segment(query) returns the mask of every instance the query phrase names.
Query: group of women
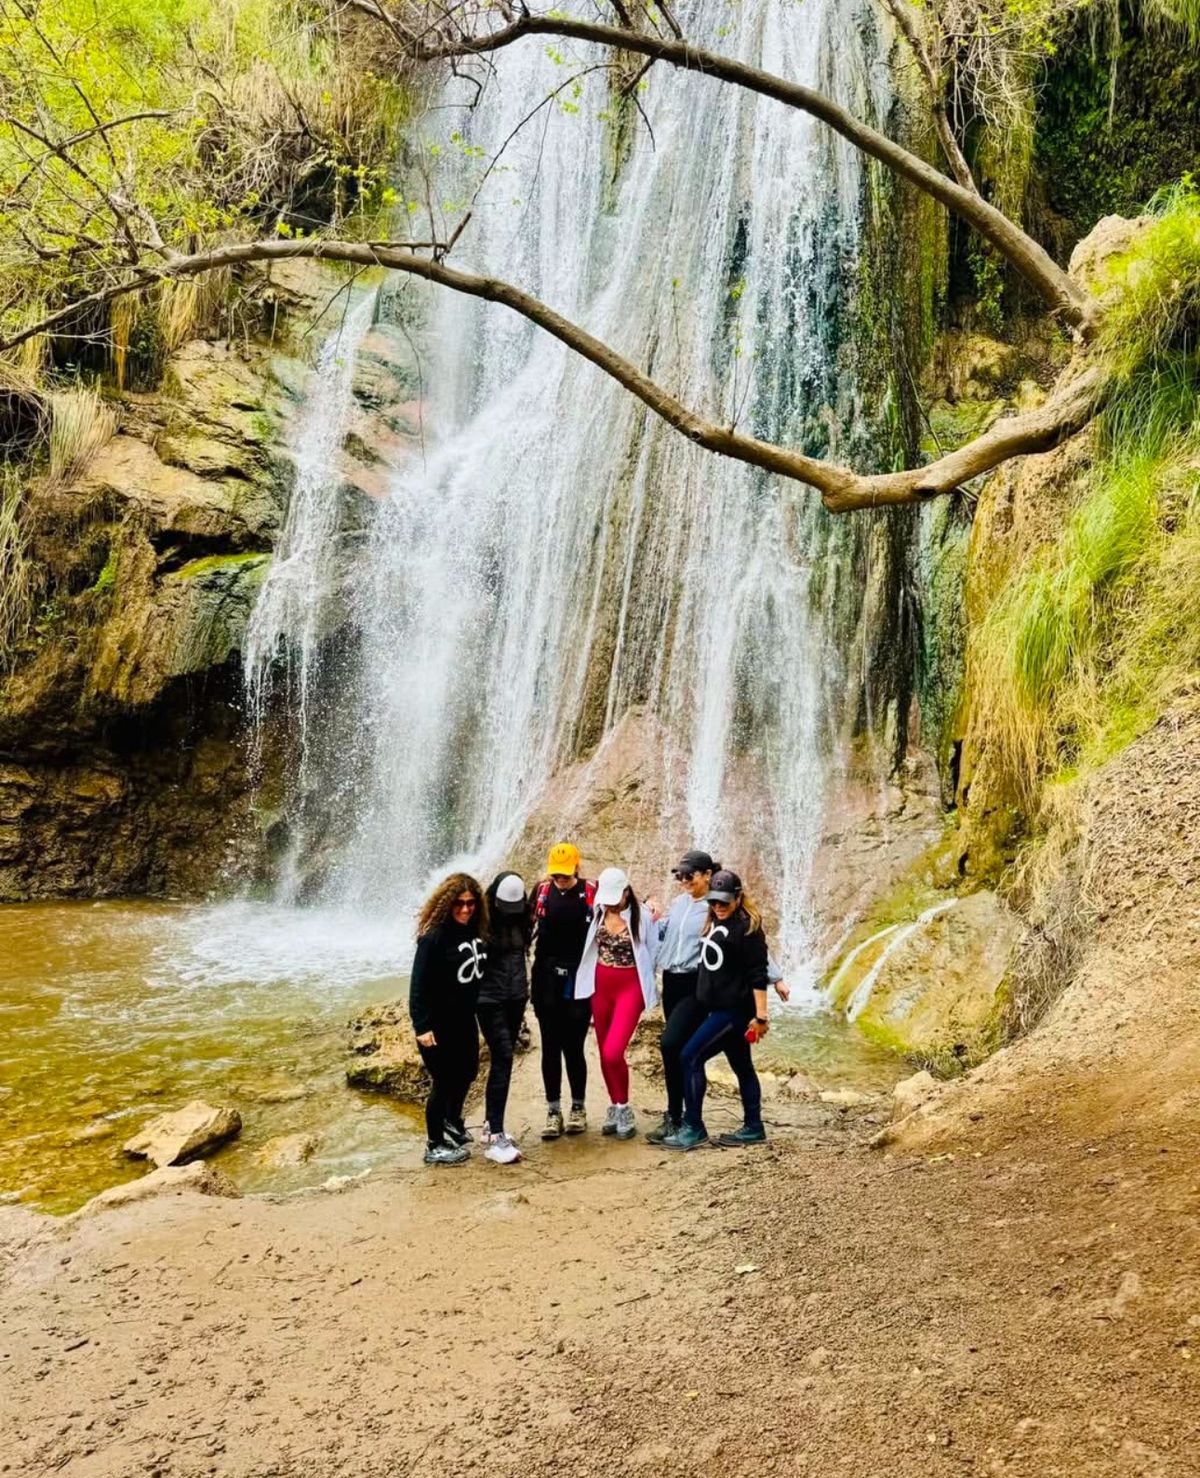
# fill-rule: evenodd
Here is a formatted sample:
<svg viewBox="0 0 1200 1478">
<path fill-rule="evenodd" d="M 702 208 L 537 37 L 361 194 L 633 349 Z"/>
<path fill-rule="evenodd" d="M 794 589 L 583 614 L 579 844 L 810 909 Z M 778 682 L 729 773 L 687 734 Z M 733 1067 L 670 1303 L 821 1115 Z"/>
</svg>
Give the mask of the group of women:
<svg viewBox="0 0 1200 1478">
<path fill-rule="evenodd" d="M 691 1150 L 709 1141 L 703 1117 L 707 1061 L 723 1052 L 739 1081 L 744 1123 L 715 1141 L 729 1147 L 765 1142 L 760 1088 L 750 1049 L 768 1030 L 767 984 L 787 1000 L 787 989 L 770 963 L 761 918 L 738 877 L 701 850 L 688 851 L 673 871 L 680 893 L 664 915 L 653 900 L 639 901 L 624 870 L 609 867 L 594 883 L 579 877 L 580 855 L 573 843 L 559 843 L 550 849 L 546 876 L 530 892 L 516 873 L 502 872 L 484 893 L 475 878 L 459 872 L 442 881 L 421 909 L 410 988 L 410 1010 L 417 1043 L 432 1083 L 426 1107 L 428 1165 L 454 1165 L 467 1160 L 472 1136 L 463 1119 L 465 1101 L 479 1069 L 479 1033 L 488 1045 L 484 1140 L 486 1157 L 502 1164 L 520 1160 L 520 1151 L 504 1126 L 513 1059 L 527 1001 L 531 998 L 541 1034 L 541 1066 L 547 1104 L 544 1141 L 587 1131 L 585 1045 L 589 1024 L 594 1027 L 609 1104 L 601 1133 L 627 1141 L 638 1133 L 629 1091 L 628 1048 L 640 1018 L 659 998 L 656 976 L 661 972 L 665 1025 L 660 1041 L 667 1091 L 665 1114 L 646 1140 L 674 1150 Z M 564 1115 L 562 1085 L 564 1066 L 570 1098 Z"/>
</svg>

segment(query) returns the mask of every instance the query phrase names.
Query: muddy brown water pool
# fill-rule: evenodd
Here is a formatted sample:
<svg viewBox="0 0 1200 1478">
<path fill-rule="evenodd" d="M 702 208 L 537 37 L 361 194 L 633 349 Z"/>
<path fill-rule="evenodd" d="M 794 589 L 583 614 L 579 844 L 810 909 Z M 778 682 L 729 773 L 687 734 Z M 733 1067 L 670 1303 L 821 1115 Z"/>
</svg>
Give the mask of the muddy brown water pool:
<svg viewBox="0 0 1200 1478">
<path fill-rule="evenodd" d="M 120 1147 L 148 1118 L 198 1097 L 235 1105 L 243 1115 L 243 1134 L 214 1158 L 245 1192 L 287 1192 L 358 1174 L 416 1152 L 421 1142 L 421 1116 L 410 1107 L 349 1089 L 345 1082 L 345 1023 L 361 1006 L 404 994 L 408 922 L 387 926 L 339 915 L 244 902 L 210 905 L 107 901 L 0 906 L 0 1199 L 66 1213 L 102 1189 L 145 1173 L 145 1166 L 125 1159 Z M 809 1071 L 823 1086 L 888 1087 L 903 1069 L 825 1011 L 778 1012 L 763 1066 Z M 301 1165 L 279 1166 L 263 1153 L 269 1139 L 301 1133 L 316 1137 L 316 1151 Z"/>
</svg>

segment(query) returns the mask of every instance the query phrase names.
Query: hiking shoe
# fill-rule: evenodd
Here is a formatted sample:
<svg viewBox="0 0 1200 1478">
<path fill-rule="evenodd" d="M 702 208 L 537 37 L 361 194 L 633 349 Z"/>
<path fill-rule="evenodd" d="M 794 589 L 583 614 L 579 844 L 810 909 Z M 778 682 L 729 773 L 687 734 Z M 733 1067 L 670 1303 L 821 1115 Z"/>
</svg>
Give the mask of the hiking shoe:
<svg viewBox="0 0 1200 1478">
<path fill-rule="evenodd" d="M 627 1140 L 637 1135 L 636 1117 L 631 1105 L 626 1104 L 618 1107 L 615 1134 L 618 1139 Z"/>
<path fill-rule="evenodd" d="M 767 1137 L 763 1125 L 755 1126 L 743 1125 L 738 1130 L 724 1133 L 718 1136 L 715 1142 L 720 1147 L 737 1147 L 756 1144 L 763 1144 L 767 1142 Z"/>
<path fill-rule="evenodd" d="M 587 1124 L 586 1111 L 583 1104 L 572 1103 L 566 1122 L 565 1131 L 568 1135 L 583 1134 L 586 1130 Z"/>
<path fill-rule="evenodd" d="M 607 1110 L 605 1119 L 601 1127 L 601 1134 L 607 1136 L 612 1136 L 617 1133 L 618 1125 L 618 1107 L 611 1103 Z"/>
<path fill-rule="evenodd" d="M 469 1160 L 469 1152 L 465 1145 L 455 1145 L 446 1143 L 436 1145 L 428 1143 L 424 1155 L 424 1164 L 429 1165 L 459 1165 Z"/>
<path fill-rule="evenodd" d="M 541 1133 L 542 1140 L 553 1140 L 561 1137 L 564 1131 L 563 1116 L 560 1109 L 550 1109 L 547 1113 L 545 1125 Z"/>
<path fill-rule="evenodd" d="M 663 1139 L 662 1146 L 674 1150 L 692 1150 L 708 1143 L 708 1133 L 702 1129 L 695 1129 L 685 1121 L 675 1133 Z"/>
<path fill-rule="evenodd" d="M 667 1137 L 676 1134 L 681 1126 L 679 1121 L 675 1119 L 668 1113 L 664 1113 L 661 1122 L 646 1134 L 645 1139 L 648 1144 L 661 1145 Z"/>
<path fill-rule="evenodd" d="M 505 1133 L 501 1131 L 488 1136 L 488 1140 L 485 1157 L 497 1164 L 510 1164 L 518 1161 L 522 1158 L 519 1149 L 514 1141 Z"/>
<path fill-rule="evenodd" d="M 474 1142 L 474 1137 L 469 1129 L 462 1122 L 454 1123 L 447 1121 L 444 1132 L 446 1140 L 452 1145 L 459 1146 L 469 1145 Z"/>
</svg>

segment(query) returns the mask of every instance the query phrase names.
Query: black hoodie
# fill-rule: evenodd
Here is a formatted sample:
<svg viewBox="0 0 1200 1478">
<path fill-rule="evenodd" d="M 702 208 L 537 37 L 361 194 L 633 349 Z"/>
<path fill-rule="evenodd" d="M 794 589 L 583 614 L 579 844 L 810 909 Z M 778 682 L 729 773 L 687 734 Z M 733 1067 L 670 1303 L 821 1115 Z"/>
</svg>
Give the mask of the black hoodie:
<svg viewBox="0 0 1200 1478">
<path fill-rule="evenodd" d="M 751 932 L 749 915 L 740 907 L 725 923 L 717 922 L 701 939 L 701 956 L 696 992 L 698 1001 L 711 1010 L 745 1011 L 748 1019 L 756 1014 L 753 991 L 767 989 L 768 953 L 766 939 L 761 927 Z"/>
<path fill-rule="evenodd" d="M 452 920 L 419 937 L 410 980 L 409 1006 L 414 1032 L 419 1036 L 438 1029 L 439 1025 L 472 1018 L 486 958 L 486 950 L 474 921 L 463 927 Z"/>
</svg>

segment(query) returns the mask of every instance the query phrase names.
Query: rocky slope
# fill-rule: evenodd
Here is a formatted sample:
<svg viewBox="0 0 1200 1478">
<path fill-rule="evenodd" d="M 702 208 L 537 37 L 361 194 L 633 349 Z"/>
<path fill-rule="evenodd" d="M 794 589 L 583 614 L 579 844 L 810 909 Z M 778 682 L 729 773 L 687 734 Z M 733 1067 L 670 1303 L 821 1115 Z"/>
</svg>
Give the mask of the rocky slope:
<svg viewBox="0 0 1200 1478">
<path fill-rule="evenodd" d="M 263 332 L 239 342 L 190 341 L 170 360 L 161 388 L 117 400 L 118 430 L 77 477 L 63 483 L 44 476 L 27 493 L 33 559 L 42 573 L 43 600 L 30 640 L 0 684 L 0 899 L 126 893 L 203 893 L 220 881 L 254 874 L 265 855 L 264 828 L 255 814 L 240 666 L 242 636 L 283 518 L 294 471 L 288 416 L 304 393 L 311 356 L 345 311 L 344 283 L 320 267 L 285 263 L 255 287 Z M 350 502 L 379 494 L 381 465 L 404 455 L 419 435 L 420 408 L 413 389 L 412 352 L 393 303 L 384 302 L 362 352 L 355 387 L 358 412 L 343 447 L 340 496 Z M 281 747 L 268 740 L 263 753 L 269 768 Z"/>
</svg>

